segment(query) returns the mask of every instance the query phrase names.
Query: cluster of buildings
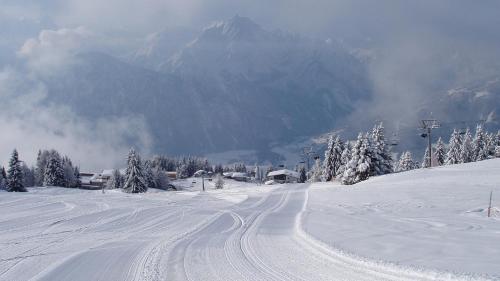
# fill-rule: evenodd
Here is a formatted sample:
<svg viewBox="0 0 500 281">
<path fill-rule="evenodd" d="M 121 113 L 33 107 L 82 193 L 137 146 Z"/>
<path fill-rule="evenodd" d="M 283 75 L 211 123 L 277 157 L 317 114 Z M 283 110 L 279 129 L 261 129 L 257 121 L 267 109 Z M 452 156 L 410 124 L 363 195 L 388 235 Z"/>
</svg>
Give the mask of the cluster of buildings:
<svg viewBox="0 0 500 281">
<path fill-rule="evenodd" d="M 103 170 L 102 172 L 96 173 L 92 173 L 84 172 L 80 173 L 80 176 L 82 184 L 82 188 L 87 189 L 93 189 L 97 190 L 105 187 L 112 176 L 114 170 Z M 265 184 L 271 184 L 293 183 L 299 181 L 300 175 L 298 172 L 286 169 L 275 170 L 267 174 Z M 239 172 L 227 172 L 222 174 L 225 179 L 232 179 L 237 181 L 248 182 L 252 181 L 254 178 L 247 173 Z M 196 177 L 212 177 L 213 173 L 200 170 L 193 175 Z M 177 178 L 177 172 L 165 172 L 171 181 Z M 125 175 L 125 169 L 119 170 L 122 175 Z"/>
</svg>

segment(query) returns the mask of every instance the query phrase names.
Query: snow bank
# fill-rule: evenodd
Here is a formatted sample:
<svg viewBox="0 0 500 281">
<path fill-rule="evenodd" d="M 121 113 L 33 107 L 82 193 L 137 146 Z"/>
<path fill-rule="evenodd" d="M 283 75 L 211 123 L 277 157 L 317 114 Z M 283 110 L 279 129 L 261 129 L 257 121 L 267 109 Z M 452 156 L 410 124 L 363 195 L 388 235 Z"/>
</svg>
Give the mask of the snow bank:
<svg viewBox="0 0 500 281">
<path fill-rule="evenodd" d="M 330 183 L 320 183 L 312 185 L 309 194 L 309 202 L 303 218 L 303 226 L 306 232 L 329 245 L 354 254 L 376 260 L 383 260 L 409 266 L 468 273 L 485 274 L 492 276 L 500 276 L 500 219 L 498 213 L 500 205 L 500 158 L 481 162 L 428 169 L 423 169 L 373 178 L 365 182 L 352 186 L 342 186 Z M 490 190 L 494 192 L 493 217 L 486 217 Z"/>
</svg>

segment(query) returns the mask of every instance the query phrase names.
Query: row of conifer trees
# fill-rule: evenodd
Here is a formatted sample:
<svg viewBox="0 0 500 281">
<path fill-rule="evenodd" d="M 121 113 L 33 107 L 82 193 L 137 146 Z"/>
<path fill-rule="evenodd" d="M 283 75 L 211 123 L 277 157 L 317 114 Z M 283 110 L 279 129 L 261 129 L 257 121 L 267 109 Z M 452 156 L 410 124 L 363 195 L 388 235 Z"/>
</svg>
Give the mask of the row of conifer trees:
<svg viewBox="0 0 500 281">
<path fill-rule="evenodd" d="M 330 136 L 325 154 L 324 161 L 317 160 L 308 177 L 310 181 L 325 181 L 338 180 L 347 185 L 353 184 L 367 179 L 372 176 L 382 175 L 390 173 L 407 171 L 421 167 L 426 168 L 430 162 L 437 166 L 472 162 L 479 161 L 500 156 L 500 131 L 495 134 L 486 132 L 482 126 L 478 124 L 474 137 L 469 128 L 462 132 L 454 129 L 447 146 L 439 137 L 437 143 L 433 145 L 432 162 L 428 160 L 429 154 L 426 150 L 421 166 L 417 161 L 413 160 L 412 153 L 408 151 L 402 152 L 398 161 L 394 161 L 389 146 L 386 141 L 383 124 L 377 124 L 370 133 L 360 133 L 356 141 L 344 141 L 337 135 Z"/>
</svg>

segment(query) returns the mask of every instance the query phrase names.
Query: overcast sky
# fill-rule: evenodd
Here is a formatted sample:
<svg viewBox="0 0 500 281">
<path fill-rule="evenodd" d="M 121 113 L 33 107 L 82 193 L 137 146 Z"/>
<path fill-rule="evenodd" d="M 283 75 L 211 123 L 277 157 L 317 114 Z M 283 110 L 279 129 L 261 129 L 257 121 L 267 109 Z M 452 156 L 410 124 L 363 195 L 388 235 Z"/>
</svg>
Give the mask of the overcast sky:
<svg viewBox="0 0 500 281">
<path fill-rule="evenodd" d="M 377 112 L 384 112 L 386 118 L 408 111 L 425 96 L 434 93 L 428 89 L 436 88 L 436 81 L 448 80 L 447 84 L 456 85 L 495 73 L 500 73 L 500 0 L 470 1 L 460 0 L 270 0 L 12 0 L 0 0 L 0 97 L 8 99 L 9 103 L 0 104 L 0 122 L 9 124 L 10 136 L 0 136 L 0 157 L 5 160 L 13 145 L 19 143 L 28 150 L 27 133 L 34 138 L 40 137 L 41 144 L 58 143 L 69 151 L 75 146 L 80 148 L 77 156 L 103 153 L 112 145 L 119 148 L 120 154 L 108 157 L 120 159 L 126 145 L 120 143 L 119 136 L 131 134 L 124 124 L 119 131 L 102 139 L 80 141 L 84 131 L 103 125 L 87 123 L 71 116 L 64 108 L 43 108 L 36 105 L 47 94 L 43 84 L 36 78 L 59 71 L 70 62 L 74 52 L 96 49 L 118 54 L 133 50 L 149 34 L 166 28 L 183 27 L 199 29 L 216 20 L 227 19 L 237 14 L 249 17 L 267 29 L 281 29 L 313 37 L 343 40 L 348 47 L 370 49 L 376 60 L 370 66 L 370 73 L 378 96 L 371 108 Z M 37 98 L 26 105 L 22 119 L 13 120 L 9 110 L 12 104 L 23 104 L 29 94 Z M 39 128 L 38 111 L 48 120 L 54 120 L 52 126 L 42 133 L 34 134 Z M 381 110 L 389 101 L 400 106 Z M 25 61 L 25 67 L 18 69 L 19 60 Z M 141 127 L 141 120 L 134 120 L 136 128 Z M 146 144 L 150 142 L 147 138 L 142 141 Z"/>
</svg>

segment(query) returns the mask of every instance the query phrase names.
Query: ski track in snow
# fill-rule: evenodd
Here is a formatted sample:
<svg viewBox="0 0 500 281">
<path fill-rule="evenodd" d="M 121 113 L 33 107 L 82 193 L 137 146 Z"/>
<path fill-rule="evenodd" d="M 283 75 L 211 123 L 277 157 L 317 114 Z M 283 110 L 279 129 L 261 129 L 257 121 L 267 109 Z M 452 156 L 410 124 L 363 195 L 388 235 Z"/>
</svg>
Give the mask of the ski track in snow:
<svg viewBox="0 0 500 281">
<path fill-rule="evenodd" d="M 0 199 L 0 206 L 3 213 L 0 217 L 0 244 L 2 248 L 0 255 L 0 280 L 143 280 L 147 281 L 164 280 L 361 280 L 473 280 L 448 273 L 419 270 L 371 261 L 345 254 L 322 243 L 302 229 L 302 215 L 306 209 L 308 197 L 308 186 L 303 184 L 294 184 L 251 195 L 246 201 L 235 204 L 202 193 L 193 197 L 171 196 L 166 200 L 159 195 L 135 196 L 119 194 L 102 195 L 96 192 L 83 192 L 77 195 L 67 194 L 49 195 L 30 194 L 21 200 L 18 195 Z"/>
</svg>

